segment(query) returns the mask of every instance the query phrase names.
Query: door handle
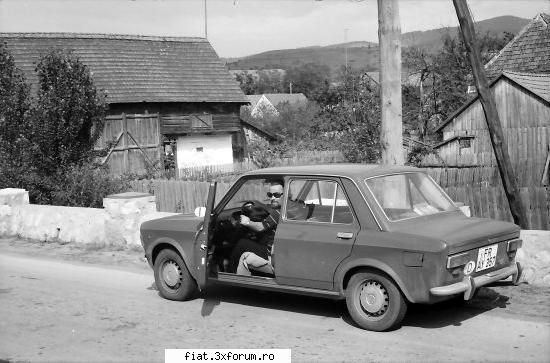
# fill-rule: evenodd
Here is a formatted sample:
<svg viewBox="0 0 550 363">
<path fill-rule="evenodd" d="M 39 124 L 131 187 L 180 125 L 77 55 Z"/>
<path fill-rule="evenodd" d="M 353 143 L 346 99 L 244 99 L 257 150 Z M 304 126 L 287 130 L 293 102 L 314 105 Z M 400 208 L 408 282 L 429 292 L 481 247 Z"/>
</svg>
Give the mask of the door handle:
<svg viewBox="0 0 550 363">
<path fill-rule="evenodd" d="M 355 235 L 351 232 L 338 232 L 337 234 L 337 238 L 344 239 L 349 239 L 353 238 L 353 235 Z"/>
<path fill-rule="evenodd" d="M 205 249 L 206 251 L 207 245 L 203 244 L 202 244 L 200 245 L 200 249 L 204 251 Z"/>
</svg>

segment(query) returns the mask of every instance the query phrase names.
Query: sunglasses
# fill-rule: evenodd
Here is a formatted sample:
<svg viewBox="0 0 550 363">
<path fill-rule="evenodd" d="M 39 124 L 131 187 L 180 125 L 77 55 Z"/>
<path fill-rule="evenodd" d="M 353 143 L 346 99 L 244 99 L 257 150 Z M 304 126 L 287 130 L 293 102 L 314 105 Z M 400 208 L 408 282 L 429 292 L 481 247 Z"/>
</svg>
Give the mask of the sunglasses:
<svg viewBox="0 0 550 363">
<path fill-rule="evenodd" d="M 283 194 L 284 193 L 274 192 L 276 193 L 267 192 L 267 195 L 270 199 L 271 197 L 280 198 Z"/>
</svg>

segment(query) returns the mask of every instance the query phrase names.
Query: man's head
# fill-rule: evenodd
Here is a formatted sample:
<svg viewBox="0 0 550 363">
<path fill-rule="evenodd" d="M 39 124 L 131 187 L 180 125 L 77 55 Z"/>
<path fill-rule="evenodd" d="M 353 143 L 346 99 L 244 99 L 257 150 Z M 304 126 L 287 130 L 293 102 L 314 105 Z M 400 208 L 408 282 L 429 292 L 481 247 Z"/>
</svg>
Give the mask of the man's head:
<svg viewBox="0 0 550 363">
<path fill-rule="evenodd" d="M 280 201 L 283 194 L 284 189 L 282 184 L 278 182 L 274 183 L 271 183 L 269 187 L 269 191 L 267 192 L 267 196 L 270 201 L 271 205 L 271 207 L 277 209 L 281 207 L 281 201 Z"/>
</svg>

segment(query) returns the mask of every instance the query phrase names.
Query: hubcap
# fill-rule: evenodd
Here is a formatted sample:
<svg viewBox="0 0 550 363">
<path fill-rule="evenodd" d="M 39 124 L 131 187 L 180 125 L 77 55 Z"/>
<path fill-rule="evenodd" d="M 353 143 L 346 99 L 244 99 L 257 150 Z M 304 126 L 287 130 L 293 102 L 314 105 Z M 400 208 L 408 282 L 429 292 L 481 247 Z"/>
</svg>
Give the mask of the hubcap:
<svg viewBox="0 0 550 363">
<path fill-rule="evenodd" d="M 181 277 L 181 272 L 178 265 L 173 261 L 169 261 L 164 264 L 162 271 L 162 276 L 164 281 L 168 286 L 173 287 L 177 285 L 180 281 Z"/>
<path fill-rule="evenodd" d="M 370 315 L 375 316 L 379 316 L 385 313 L 388 307 L 389 301 L 387 290 L 379 282 L 371 280 L 364 283 L 361 289 L 360 294 L 360 302 L 363 309 Z"/>
</svg>

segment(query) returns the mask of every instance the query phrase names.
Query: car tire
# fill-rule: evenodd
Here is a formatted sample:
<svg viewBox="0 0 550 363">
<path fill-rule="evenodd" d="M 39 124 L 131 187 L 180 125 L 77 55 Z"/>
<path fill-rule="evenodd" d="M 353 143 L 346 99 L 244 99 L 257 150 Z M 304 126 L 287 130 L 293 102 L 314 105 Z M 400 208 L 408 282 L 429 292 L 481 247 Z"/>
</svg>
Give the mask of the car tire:
<svg viewBox="0 0 550 363">
<path fill-rule="evenodd" d="M 399 289 L 391 279 L 382 274 L 373 272 L 361 272 L 352 276 L 348 283 L 346 291 L 346 302 L 348 310 L 354 322 L 363 329 L 374 331 L 385 331 L 396 327 L 400 324 L 406 313 L 407 309 L 407 303 Z"/>
<path fill-rule="evenodd" d="M 191 276 L 183 259 L 177 252 L 171 249 L 165 249 L 160 252 L 155 260 L 154 267 L 154 275 L 157 288 L 161 296 L 170 300 L 182 301 L 190 299 L 197 292 L 197 286 L 195 281 Z"/>
</svg>

